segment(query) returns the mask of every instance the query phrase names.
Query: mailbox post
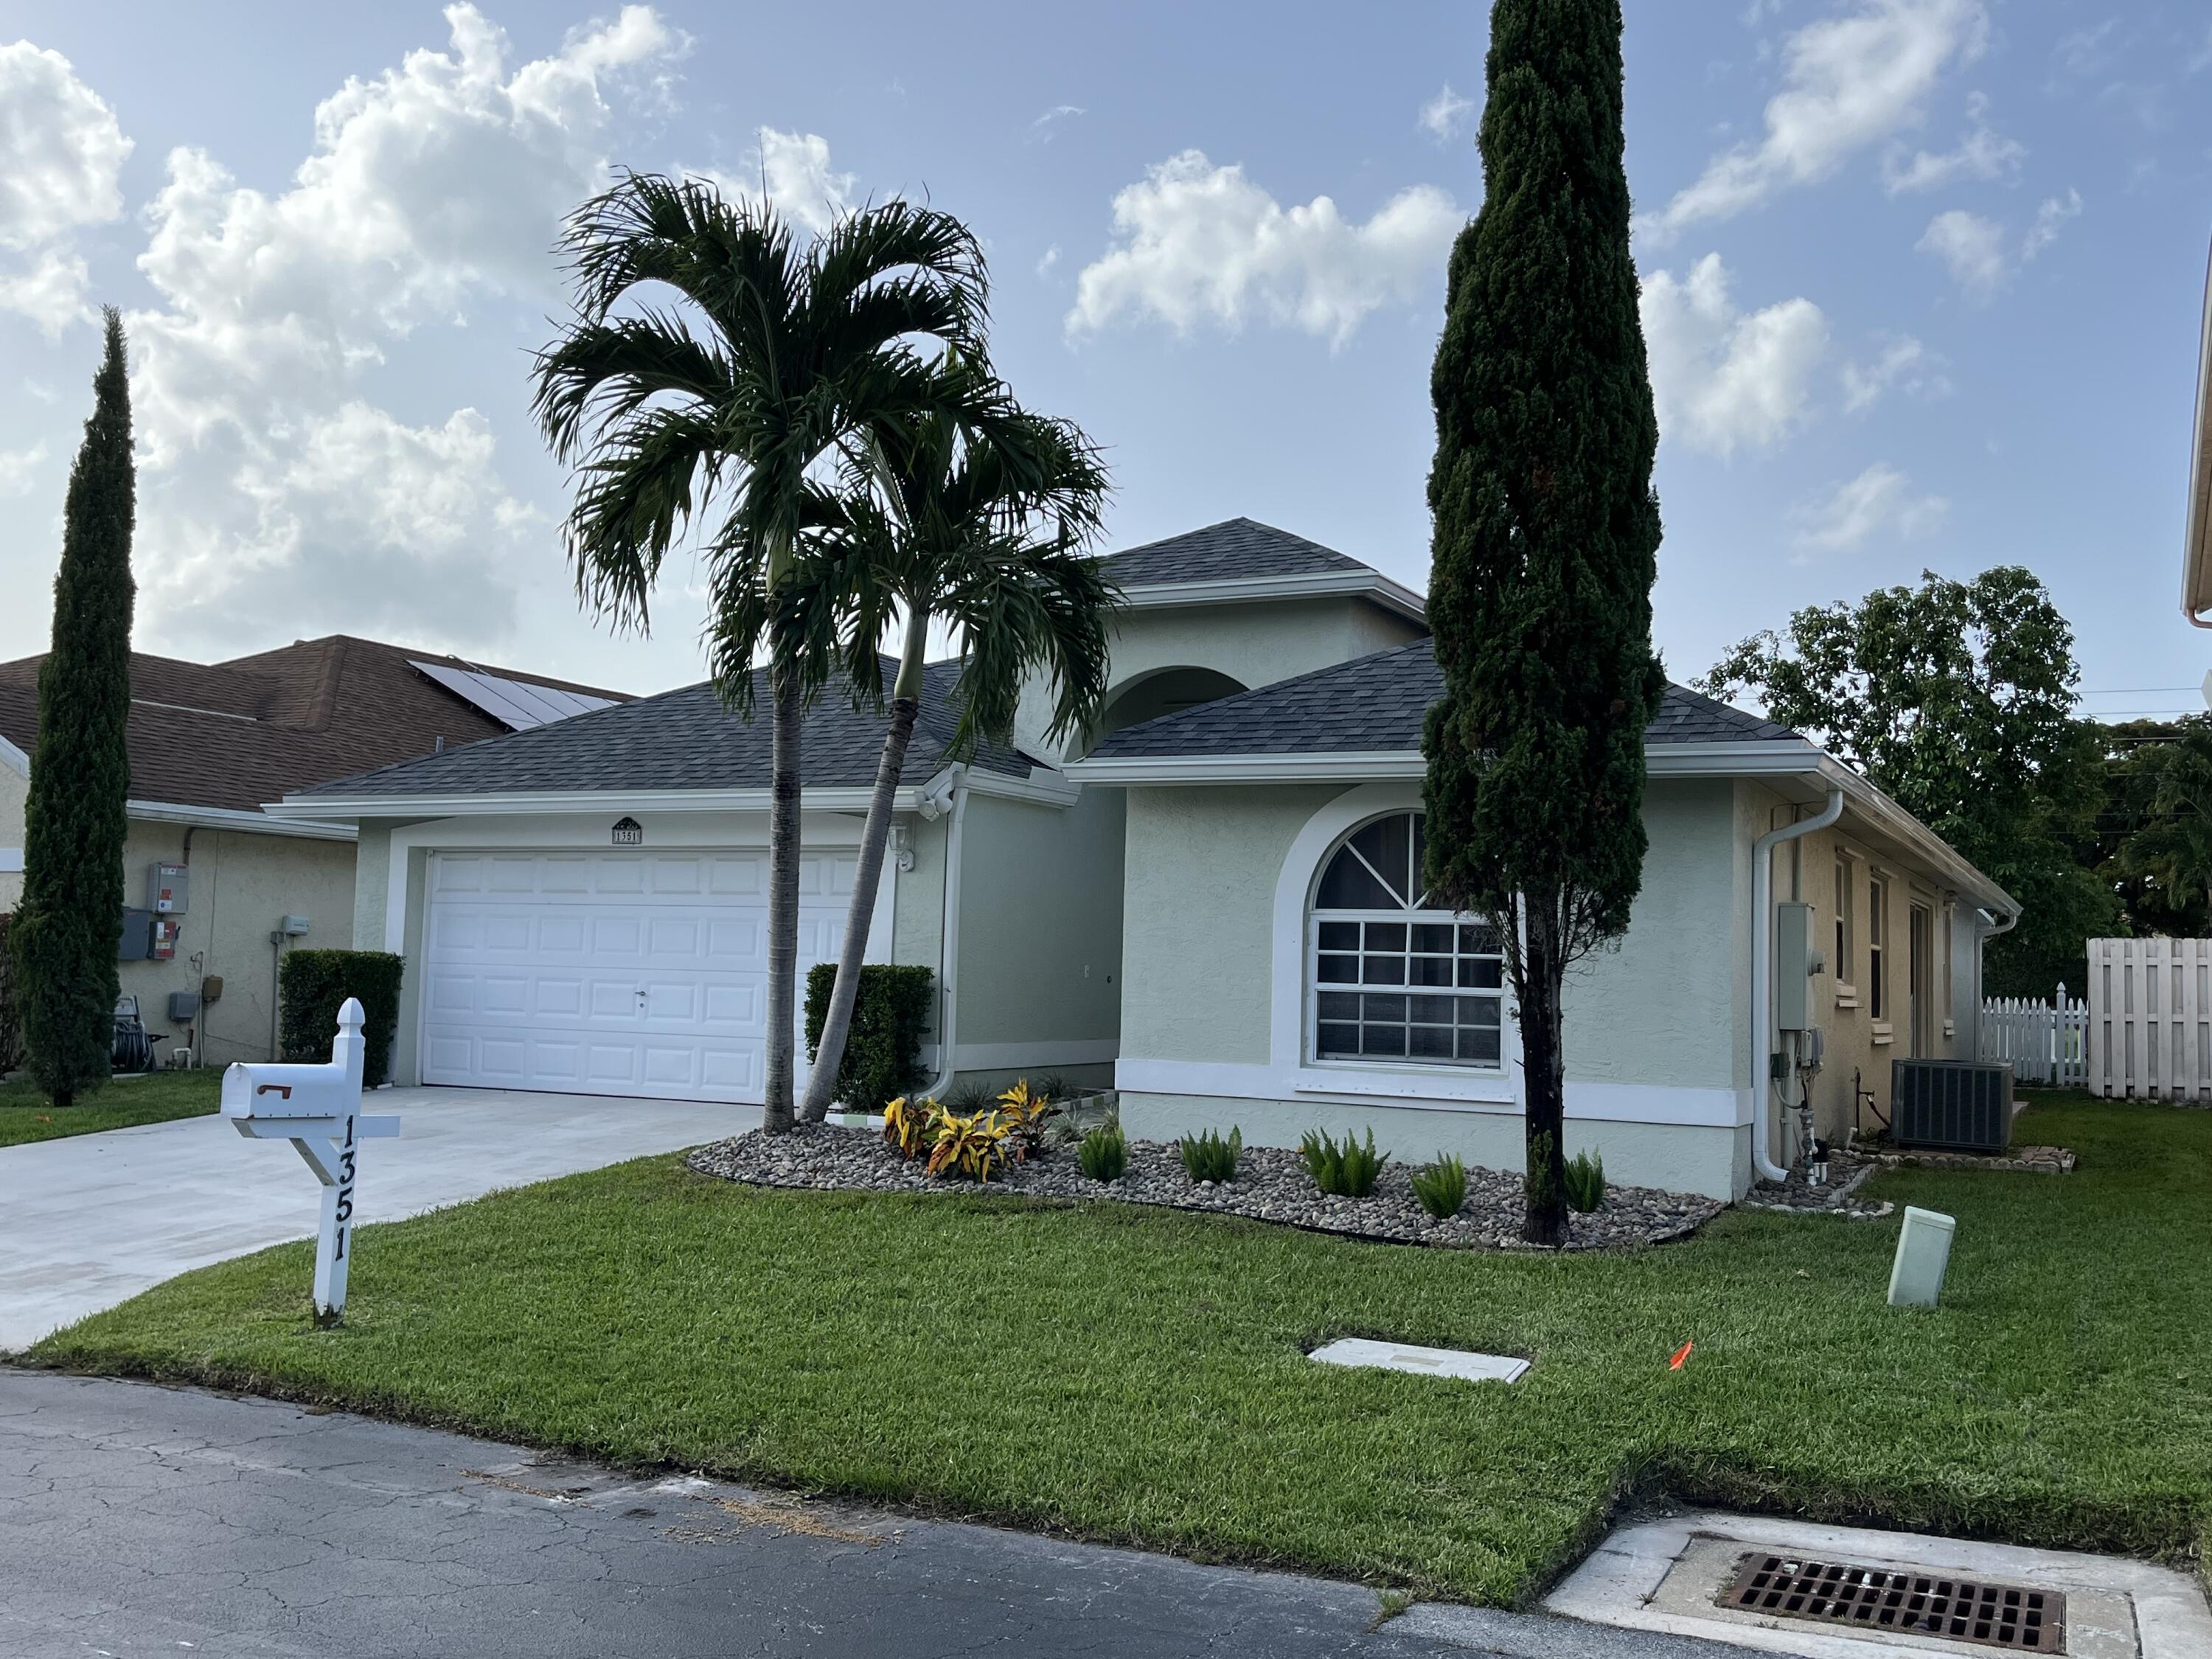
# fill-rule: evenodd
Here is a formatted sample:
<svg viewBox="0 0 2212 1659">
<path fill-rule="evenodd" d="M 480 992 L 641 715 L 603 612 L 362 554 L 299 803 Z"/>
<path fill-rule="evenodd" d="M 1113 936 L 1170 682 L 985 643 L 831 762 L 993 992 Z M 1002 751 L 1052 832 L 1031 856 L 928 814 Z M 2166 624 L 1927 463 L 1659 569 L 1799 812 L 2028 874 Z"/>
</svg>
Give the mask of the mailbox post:
<svg viewBox="0 0 2212 1659">
<path fill-rule="evenodd" d="M 349 997 L 339 1012 L 331 1060 L 324 1065 L 235 1063 L 225 1071 L 221 1110 L 243 1137 L 288 1139 L 324 1186 L 313 1289 L 314 1310 L 318 1324 L 336 1324 L 343 1312 L 349 1264 L 358 1142 L 364 1139 L 398 1136 L 400 1123 L 397 1115 L 371 1115 L 361 1113 L 365 1052 L 363 1009 L 358 1000 Z"/>
</svg>

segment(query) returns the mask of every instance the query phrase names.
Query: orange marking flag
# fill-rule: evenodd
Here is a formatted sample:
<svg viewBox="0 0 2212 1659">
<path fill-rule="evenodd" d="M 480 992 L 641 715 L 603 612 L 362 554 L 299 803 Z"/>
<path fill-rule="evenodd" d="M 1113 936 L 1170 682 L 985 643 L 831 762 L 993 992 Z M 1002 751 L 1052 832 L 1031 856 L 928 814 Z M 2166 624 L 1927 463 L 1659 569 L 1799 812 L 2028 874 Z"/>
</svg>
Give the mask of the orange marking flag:
<svg viewBox="0 0 2212 1659">
<path fill-rule="evenodd" d="M 1686 1342 L 1674 1352 L 1669 1361 L 1669 1370 L 1678 1371 L 1683 1369 L 1694 1347 L 1694 1340 Z"/>
</svg>

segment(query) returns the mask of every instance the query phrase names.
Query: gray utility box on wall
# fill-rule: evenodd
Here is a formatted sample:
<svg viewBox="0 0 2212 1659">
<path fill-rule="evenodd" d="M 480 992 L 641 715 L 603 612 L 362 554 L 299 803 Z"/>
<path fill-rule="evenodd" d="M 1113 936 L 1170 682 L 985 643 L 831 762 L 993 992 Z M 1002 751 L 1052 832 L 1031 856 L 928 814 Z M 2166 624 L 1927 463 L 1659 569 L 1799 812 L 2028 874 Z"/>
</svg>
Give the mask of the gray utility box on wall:
<svg viewBox="0 0 2212 1659">
<path fill-rule="evenodd" d="M 1813 1027 L 1811 988 L 1813 926 L 1811 906 L 1799 902 L 1785 902 L 1777 904 L 1773 938 L 1774 993 L 1777 1028 L 1784 1031 L 1802 1031 Z"/>
<path fill-rule="evenodd" d="M 187 913 L 189 893 L 189 867 L 181 864 L 155 863 L 149 867 L 149 888 L 147 908 L 158 915 L 182 915 Z"/>
<path fill-rule="evenodd" d="M 1900 1146 L 1987 1154 L 2002 1153 L 2010 1145 L 2014 1075 L 2010 1064 L 1900 1058 L 1892 1063 L 1892 1136 Z"/>
</svg>

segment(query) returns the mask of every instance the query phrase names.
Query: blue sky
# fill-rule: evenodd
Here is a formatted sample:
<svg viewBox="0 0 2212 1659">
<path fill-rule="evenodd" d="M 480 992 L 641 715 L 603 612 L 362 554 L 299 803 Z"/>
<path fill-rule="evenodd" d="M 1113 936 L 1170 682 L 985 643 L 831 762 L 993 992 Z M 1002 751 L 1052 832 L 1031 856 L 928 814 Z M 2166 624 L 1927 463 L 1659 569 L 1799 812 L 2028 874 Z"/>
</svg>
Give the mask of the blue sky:
<svg viewBox="0 0 2212 1659">
<path fill-rule="evenodd" d="M 678 574 L 651 641 L 617 639 L 576 611 L 556 534 L 565 489 L 528 423 L 523 368 L 562 301 L 549 245 L 558 214 L 617 165 L 708 171 L 817 222 L 841 203 L 921 191 L 977 228 L 993 261 L 995 356 L 1026 402 L 1082 422 L 1115 462 L 1116 546 L 1246 514 L 1344 549 L 1417 586 L 1426 579 L 1430 364 L 1451 231 L 1479 204 L 1484 6 L 744 7 L 385 3 L 372 7 L 0 4 L 0 653 L 41 648 L 63 489 L 97 343 L 86 307 L 119 303 L 132 325 L 142 446 L 140 648 L 205 658 L 344 629 L 644 691 L 696 678 L 698 609 Z M 2075 623 L 2093 708 L 2183 708 L 2212 650 L 2176 613 L 2183 489 L 2212 200 L 2212 21 L 2202 5 L 2014 0 L 1631 0 L 1627 41 L 1629 161 L 1663 436 L 1658 641 L 1677 678 L 1796 605 L 2011 560 L 2035 568 Z"/>
</svg>

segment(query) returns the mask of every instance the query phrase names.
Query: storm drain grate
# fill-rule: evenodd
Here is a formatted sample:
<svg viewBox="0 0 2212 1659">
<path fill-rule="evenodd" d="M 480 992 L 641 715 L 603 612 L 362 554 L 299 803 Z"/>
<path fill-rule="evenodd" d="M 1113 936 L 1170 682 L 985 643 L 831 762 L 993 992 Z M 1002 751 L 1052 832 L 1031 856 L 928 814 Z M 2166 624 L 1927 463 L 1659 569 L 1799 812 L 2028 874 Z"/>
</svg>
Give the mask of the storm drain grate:
<svg viewBox="0 0 2212 1659">
<path fill-rule="evenodd" d="M 1765 1553 L 1746 1556 L 1730 1583 L 1714 1599 L 1719 1607 L 1849 1628 L 1922 1634 L 2022 1652 L 2065 1654 L 2065 1598 L 2063 1594 L 2019 1586 L 1850 1564 Z"/>
</svg>

